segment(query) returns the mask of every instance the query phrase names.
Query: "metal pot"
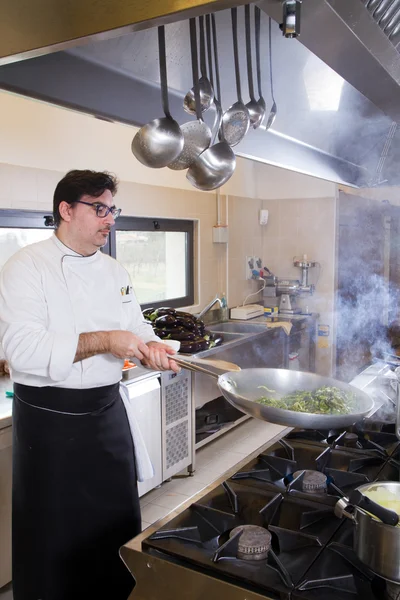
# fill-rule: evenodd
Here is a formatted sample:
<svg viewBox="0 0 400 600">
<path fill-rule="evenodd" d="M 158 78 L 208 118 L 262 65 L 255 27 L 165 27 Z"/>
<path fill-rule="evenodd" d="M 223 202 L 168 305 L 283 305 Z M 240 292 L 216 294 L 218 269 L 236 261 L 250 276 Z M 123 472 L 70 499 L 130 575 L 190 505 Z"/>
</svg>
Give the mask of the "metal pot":
<svg viewBox="0 0 400 600">
<path fill-rule="evenodd" d="M 338 501 L 335 507 L 335 513 L 339 518 L 346 517 L 353 521 L 355 525 L 354 540 L 354 549 L 359 559 L 374 572 L 386 579 L 396 583 L 400 583 L 400 526 L 387 525 L 370 514 L 371 510 L 368 506 L 368 512 L 360 506 L 355 505 L 351 498 L 344 498 Z M 383 487 L 400 497 L 400 483 L 394 482 L 377 482 L 360 486 L 356 491 L 365 498 L 364 494 L 376 487 Z M 381 507 L 381 511 L 390 516 L 393 512 Z M 372 505 L 377 505 L 369 500 Z"/>
</svg>

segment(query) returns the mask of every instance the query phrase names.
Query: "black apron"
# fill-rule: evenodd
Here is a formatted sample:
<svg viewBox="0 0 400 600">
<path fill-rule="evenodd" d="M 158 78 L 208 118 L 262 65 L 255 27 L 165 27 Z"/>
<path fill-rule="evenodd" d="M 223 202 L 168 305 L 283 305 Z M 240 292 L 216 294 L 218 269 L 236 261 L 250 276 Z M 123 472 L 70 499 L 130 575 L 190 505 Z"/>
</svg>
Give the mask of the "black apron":
<svg viewBox="0 0 400 600">
<path fill-rule="evenodd" d="M 82 390 L 49 387 L 41 388 L 15 384 L 13 410 L 13 501 L 12 551 L 14 600 L 126 600 L 134 586 L 134 580 L 119 556 L 119 548 L 142 530 L 138 496 L 133 443 L 124 406 L 120 397 L 118 384 L 97 388 Z"/>
</svg>

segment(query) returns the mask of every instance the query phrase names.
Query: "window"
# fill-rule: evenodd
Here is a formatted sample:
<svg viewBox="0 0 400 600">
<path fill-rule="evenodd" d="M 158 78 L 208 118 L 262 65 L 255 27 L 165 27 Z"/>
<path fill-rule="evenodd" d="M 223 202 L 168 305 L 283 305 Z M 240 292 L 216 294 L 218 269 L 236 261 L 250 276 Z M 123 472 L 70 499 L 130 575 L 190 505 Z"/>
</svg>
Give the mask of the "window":
<svg viewBox="0 0 400 600">
<path fill-rule="evenodd" d="M 0 210 L 0 270 L 10 257 L 21 248 L 29 244 L 44 240 L 50 237 L 53 232 L 53 227 L 46 225 L 46 217 L 50 215 L 44 213 L 23 211 Z"/>
<path fill-rule="evenodd" d="M 156 220 L 148 218 L 120 217 L 117 221 L 110 240 L 111 254 L 117 258 L 125 267 L 129 273 L 139 302 L 143 308 L 148 306 L 157 307 L 165 305 L 178 307 L 194 303 L 193 252 L 193 222 L 185 220 Z"/>
<path fill-rule="evenodd" d="M 119 217 L 106 245 L 102 250 L 114 257 L 125 266 L 129 273 L 139 302 L 143 308 L 151 306 L 157 307 L 165 305 L 176 307 L 194 304 L 193 247 L 194 226 L 193 221 L 183 220 L 156 220 L 148 218 Z M 52 235 L 53 229 L 48 222 L 49 213 L 26 211 L 0 210 L 0 270 L 10 256 L 26 245 L 46 239 Z"/>
</svg>

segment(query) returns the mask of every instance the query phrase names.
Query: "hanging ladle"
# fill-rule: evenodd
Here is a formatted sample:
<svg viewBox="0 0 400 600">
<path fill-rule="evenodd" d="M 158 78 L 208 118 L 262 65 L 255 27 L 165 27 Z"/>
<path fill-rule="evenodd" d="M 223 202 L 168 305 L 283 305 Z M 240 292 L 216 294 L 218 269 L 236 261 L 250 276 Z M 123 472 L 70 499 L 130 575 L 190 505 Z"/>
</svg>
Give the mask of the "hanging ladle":
<svg viewBox="0 0 400 600">
<path fill-rule="evenodd" d="M 225 140 L 221 130 L 221 139 L 219 143 L 214 144 L 218 131 L 216 128 L 211 147 L 206 150 L 196 159 L 187 172 L 186 177 L 194 187 L 206 191 L 210 191 L 218 188 L 225 184 L 234 173 L 236 165 L 236 158 L 234 153 L 231 148 Z M 214 14 L 211 15 L 212 22 L 213 44 L 215 67 L 216 91 L 216 102 L 221 105 L 221 93 L 219 71 L 218 51 L 215 18 Z"/>
<path fill-rule="evenodd" d="M 221 128 L 223 133 L 224 138 L 230 146 L 235 146 L 242 140 L 249 130 L 250 124 L 250 117 L 249 112 L 243 102 L 241 94 L 240 69 L 239 64 L 238 39 L 237 28 L 237 8 L 231 8 L 232 30 L 234 54 L 237 100 L 223 115 Z"/>
<path fill-rule="evenodd" d="M 214 91 L 210 81 L 207 75 L 205 50 L 204 27 L 204 16 L 199 17 L 200 37 L 200 63 L 201 77 L 198 82 L 201 108 L 201 112 L 204 112 L 210 108 L 214 98 Z M 185 95 L 183 106 L 184 110 L 188 113 L 194 115 L 196 114 L 196 109 L 195 86 Z"/>
<path fill-rule="evenodd" d="M 273 84 L 272 63 L 272 44 L 271 25 L 272 21 L 270 16 L 269 19 L 269 61 L 270 79 L 270 83 L 271 95 L 273 102 L 268 119 L 266 125 L 266 130 L 268 130 L 273 124 L 275 120 L 277 113 L 277 107 L 274 96 Z"/>
<path fill-rule="evenodd" d="M 260 46 L 260 33 L 261 11 L 256 5 L 254 8 L 255 30 L 256 52 L 256 69 L 258 89 L 259 98 L 257 103 L 260 107 L 260 109 L 263 113 L 263 116 L 258 126 L 261 125 L 265 117 L 266 109 L 266 104 L 263 95 L 262 91 L 261 76 L 261 69 Z"/>
<path fill-rule="evenodd" d="M 254 94 L 253 70 L 252 61 L 251 35 L 250 18 L 250 5 L 245 5 L 245 21 L 246 43 L 247 72 L 248 74 L 248 85 L 250 100 L 246 105 L 250 116 L 250 122 L 253 128 L 257 129 L 261 124 L 265 114 L 265 102 L 262 106 L 262 102 L 256 100 Z M 260 95 L 260 101 L 261 99 L 261 93 Z"/>
<path fill-rule="evenodd" d="M 173 170 L 180 170 L 187 169 L 202 152 L 209 147 L 212 135 L 209 126 L 203 121 L 200 103 L 199 87 L 197 46 L 196 19 L 190 18 L 190 36 L 192 67 L 193 85 L 195 92 L 195 96 L 196 120 L 185 123 L 181 125 L 181 129 L 184 139 L 184 146 L 182 151 L 178 157 L 171 163 L 167 166 Z"/>
<path fill-rule="evenodd" d="M 152 120 L 152 121 L 141 128 L 136 134 L 132 142 L 131 148 L 134 155 L 140 162 L 146 166 L 154 168 L 161 168 L 166 166 L 178 157 L 182 151 L 184 143 L 184 138 L 178 123 L 172 118 L 169 110 L 165 40 L 165 31 L 164 26 L 158 26 L 158 37 L 161 91 L 162 103 L 165 117 Z"/>
</svg>

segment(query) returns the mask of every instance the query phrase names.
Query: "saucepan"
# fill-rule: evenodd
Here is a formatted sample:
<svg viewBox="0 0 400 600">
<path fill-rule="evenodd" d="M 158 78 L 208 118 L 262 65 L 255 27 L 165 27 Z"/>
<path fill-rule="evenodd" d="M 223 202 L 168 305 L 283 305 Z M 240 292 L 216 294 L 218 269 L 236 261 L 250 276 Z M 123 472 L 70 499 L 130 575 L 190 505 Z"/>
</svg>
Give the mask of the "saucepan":
<svg viewBox="0 0 400 600">
<path fill-rule="evenodd" d="M 181 366 L 190 370 L 208 375 L 216 379 L 220 391 L 227 401 L 236 408 L 253 417 L 273 423 L 282 425 L 307 429 L 324 429 L 345 428 L 361 420 L 374 411 L 374 401 L 370 396 L 361 390 L 343 382 L 309 373 L 284 369 L 261 368 L 245 369 L 241 370 L 236 364 L 234 370 L 225 369 L 225 373 L 219 374 L 201 366 L 201 361 L 182 359 L 179 355 L 173 359 Z M 354 408 L 351 413 L 331 414 L 320 414 L 300 412 L 260 404 L 258 400 L 267 394 L 265 387 L 279 397 L 298 391 L 313 391 L 325 386 L 336 387 L 353 397 Z M 217 366 L 219 361 L 215 360 L 213 366 Z"/>
<path fill-rule="evenodd" d="M 362 485 L 350 494 L 349 498 L 343 498 L 336 503 L 335 513 L 339 518 L 346 517 L 353 521 L 355 525 L 354 540 L 354 550 L 361 562 L 376 573 L 389 581 L 400 583 L 400 528 L 399 524 L 400 482 L 376 482 Z M 390 510 L 388 506 L 397 507 L 397 510 Z"/>
</svg>

